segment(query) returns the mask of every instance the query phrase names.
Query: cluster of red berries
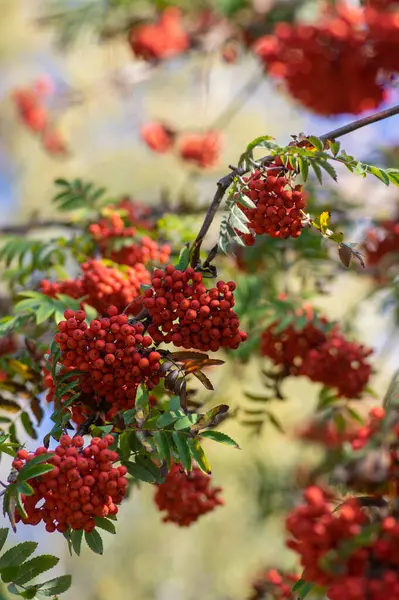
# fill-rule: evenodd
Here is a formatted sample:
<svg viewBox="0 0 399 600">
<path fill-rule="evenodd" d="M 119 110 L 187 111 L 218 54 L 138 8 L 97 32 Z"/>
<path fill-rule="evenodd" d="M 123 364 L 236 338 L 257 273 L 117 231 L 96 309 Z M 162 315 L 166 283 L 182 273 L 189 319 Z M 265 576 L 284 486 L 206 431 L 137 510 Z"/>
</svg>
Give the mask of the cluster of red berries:
<svg viewBox="0 0 399 600">
<path fill-rule="evenodd" d="M 115 206 L 116 209 L 124 211 L 124 212 L 129 223 L 143 229 L 150 231 L 154 230 L 156 222 L 154 218 L 152 209 L 146 205 L 132 200 L 128 197 L 123 197 Z"/>
<path fill-rule="evenodd" d="M 295 238 L 300 235 L 302 227 L 302 211 L 306 205 L 301 185 L 293 187 L 289 179 L 285 175 L 280 166 L 261 171 L 257 169 L 248 177 L 242 178 L 247 185 L 242 191 L 257 206 L 253 208 L 242 207 L 242 210 L 249 220 L 247 226 L 250 230 L 251 234 L 243 234 L 239 232 L 240 236 L 247 245 L 253 245 L 256 235 L 266 234 L 274 238 L 279 237 L 285 239 L 291 236 Z"/>
<path fill-rule="evenodd" d="M 20 117 L 25 126 L 34 133 L 40 135 L 41 142 L 44 148 L 51 154 L 65 154 L 67 150 L 65 143 L 60 134 L 53 126 L 47 109 L 45 105 L 45 98 L 54 93 L 54 86 L 52 81 L 47 77 L 41 77 L 36 81 L 32 87 L 14 90 L 13 99 L 17 108 Z"/>
<path fill-rule="evenodd" d="M 369 412 L 369 420 L 367 424 L 357 429 L 351 436 L 351 444 L 354 450 L 358 450 L 363 448 L 376 434 L 381 428 L 382 421 L 386 418 L 386 413 L 384 407 L 374 407 Z M 390 432 L 399 440 L 399 424 Z"/>
<path fill-rule="evenodd" d="M 298 575 L 290 573 L 282 573 L 274 569 L 268 569 L 259 575 L 252 584 L 253 593 L 248 600 L 265 600 L 272 598 L 275 600 L 295 600 L 298 595 L 291 591 L 293 586 L 300 578 Z"/>
<path fill-rule="evenodd" d="M 366 598 L 373 600 L 399 600 L 399 555 L 397 551 L 399 536 L 399 521 L 390 515 L 382 519 L 374 537 L 370 536 L 366 542 L 352 545 L 352 550 L 349 554 L 340 550 L 344 545 L 352 542 L 356 536 L 361 536 L 362 532 L 369 522 L 367 516 L 356 499 L 347 500 L 336 512 L 332 513 L 331 497 L 319 487 L 313 486 L 304 491 L 306 504 L 300 506 L 291 513 L 287 520 L 287 529 L 292 536 L 287 545 L 300 555 L 305 579 L 327 588 L 327 596 L 332 600 L 359 600 Z M 329 552 L 332 559 L 324 565 L 323 560 Z"/>
<path fill-rule="evenodd" d="M 175 135 L 174 131 L 162 123 L 158 122 L 148 122 L 141 127 L 140 131 L 140 135 L 142 139 L 152 151 L 162 154 L 172 149 L 174 143 Z"/>
<path fill-rule="evenodd" d="M 318 443 L 329 449 L 338 448 L 346 441 L 351 440 L 352 434 L 351 436 L 352 427 L 349 432 L 346 428 L 343 432 L 332 419 L 319 419 L 312 421 L 299 432 L 300 438 L 304 440 Z"/>
<path fill-rule="evenodd" d="M 165 479 L 164 483 L 158 485 L 154 498 L 155 503 L 160 511 L 166 511 L 166 515 L 163 519 L 164 522 L 171 522 L 175 523 L 181 527 L 186 527 L 197 521 L 199 517 L 213 510 L 218 506 L 223 504 L 223 500 L 218 497 L 222 489 L 219 487 L 211 487 L 211 477 L 202 472 L 196 465 L 189 475 L 185 474 L 181 466 L 174 464 Z"/>
<path fill-rule="evenodd" d="M 380 68 L 388 72 L 399 72 L 399 12 L 388 12 L 384 13 L 374 10 L 366 10 L 366 18 L 369 35 Z"/>
<path fill-rule="evenodd" d="M 318 114 L 327 115 L 346 113 L 355 114 L 374 109 L 385 99 L 384 87 L 379 77 L 381 69 L 397 68 L 398 59 L 382 60 L 390 49 L 389 57 L 397 57 L 399 40 L 398 29 L 394 27 L 395 15 L 389 23 L 390 16 L 384 17 L 383 25 L 379 24 L 380 17 L 373 20 L 369 29 L 367 19 L 368 12 L 339 5 L 334 16 L 328 15 L 324 21 L 314 25 L 291 25 L 287 23 L 278 23 L 273 36 L 266 36 L 257 41 L 254 48 L 269 75 L 283 80 L 289 93 L 302 104 Z M 392 34 L 392 38 L 388 36 L 388 29 Z"/>
<path fill-rule="evenodd" d="M 178 140 L 178 152 L 181 159 L 192 163 L 201 168 L 212 168 L 218 163 L 221 150 L 222 138 L 220 132 L 216 131 L 210 131 L 204 134 L 198 133 L 189 133 L 181 134 Z"/>
<path fill-rule="evenodd" d="M 394 255 L 399 253 L 399 221 L 384 221 L 375 228 L 368 231 L 363 245 L 364 247 L 366 263 L 368 267 L 378 267 L 385 257 L 389 255 Z"/>
<path fill-rule="evenodd" d="M 373 351 L 355 342 L 348 341 L 335 326 L 327 331 L 315 326 L 308 315 L 309 322 L 302 329 L 296 330 L 294 325 L 290 325 L 281 332 L 276 333 L 278 322 L 270 325 L 263 333 L 261 339 L 261 353 L 270 358 L 275 364 L 284 366 L 284 372 L 288 375 L 305 376 L 314 381 L 336 389 L 340 397 L 354 398 L 359 396 L 367 384 L 371 375 L 371 367 L 366 359 Z M 319 325 L 328 325 L 328 320 L 322 316 L 318 321 Z"/>
<path fill-rule="evenodd" d="M 96 223 L 89 225 L 89 232 L 97 242 L 103 243 L 107 240 L 117 237 L 119 238 L 124 237 L 134 237 L 137 232 L 136 228 L 132 226 L 126 226 L 122 216 L 116 212 L 109 212 L 108 216 L 101 219 Z"/>
<path fill-rule="evenodd" d="M 58 332 L 54 338 L 61 351 L 60 363 L 65 367 L 84 371 L 87 375 L 81 377 L 81 394 L 97 398 L 98 407 L 107 406 L 106 416 L 109 420 L 119 411 L 133 408 L 138 384 L 144 383 L 150 390 L 160 382 L 160 353 L 151 349 L 152 339 L 144 333 L 144 326 L 140 323 L 129 325 L 127 314 L 120 314 L 115 305 L 107 308 L 107 317 L 92 320 L 89 325 L 85 322 L 86 314 L 81 310 L 75 312 L 69 309 L 64 312 L 65 320 L 58 323 Z"/>
<path fill-rule="evenodd" d="M 360 395 L 369 381 L 372 370 L 367 358 L 372 354 L 372 350 L 355 342 L 348 341 L 342 334 L 337 331 L 328 335 L 325 343 L 309 351 L 302 363 L 300 374 L 306 376 L 313 381 L 327 386 L 336 388 L 339 396 L 349 398 L 354 398 Z"/>
<path fill-rule="evenodd" d="M 203 169 L 215 167 L 219 159 L 221 151 L 222 137 L 219 131 L 211 131 L 204 133 L 184 133 L 178 134 L 167 126 L 159 122 L 151 122 L 144 125 L 141 129 L 141 136 L 143 140 L 153 152 L 164 153 L 170 151 L 176 144 L 178 156 L 184 161 L 192 163 Z"/>
<path fill-rule="evenodd" d="M 139 26 L 131 30 L 129 36 L 129 43 L 135 55 L 149 61 L 156 60 L 167 59 L 185 52 L 189 47 L 190 41 L 188 36 L 182 26 L 182 18 L 181 11 L 175 7 L 168 7 L 162 13 L 157 23 Z"/>
<path fill-rule="evenodd" d="M 54 282 L 42 280 L 40 288 L 43 293 L 53 297 L 60 293 L 66 294 L 76 299 L 85 297 L 85 302 L 93 307 L 100 313 L 105 313 L 108 306 L 115 305 L 120 310 L 124 310 L 127 306 L 131 305 L 128 310 L 133 315 L 138 308 L 133 301 L 139 297 L 141 292 L 140 288 L 142 284 L 149 284 L 151 279 L 149 272 L 142 263 L 138 263 L 133 266 L 125 266 L 123 270 L 113 267 L 109 267 L 101 261 L 94 259 L 81 264 L 82 275 L 79 279 Z"/>
<path fill-rule="evenodd" d="M 44 522 L 48 532 L 58 531 L 64 534 L 69 528 L 90 532 L 96 527 L 95 517 L 105 517 L 118 514 L 118 506 L 126 494 L 127 482 L 125 475 L 127 471 L 125 466 L 113 467 L 113 463 L 119 460 L 118 453 L 108 449 L 114 442 L 113 435 L 108 435 L 103 438 L 92 438 L 89 445 L 83 449 L 84 441 L 82 437 L 76 436 L 72 439 L 67 435 L 62 435 L 59 444 L 55 449 L 55 454 L 45 462 L 53 466 L 53 470 L 27 481 L 34 489 L 34 495 L 21 497 L 27 515 L 27 519 L 16 511 L 16 521 L 34 525 Z M 13 462 L 13 467 L 18 471 L 35 456 L 50 453 L 45 447 L 40 447 L 33 453 L 23 450 L 18 451 L 17 457 Z"/>
<path fill-rule="evenodd" d="M 309 314 L 309 321 L 302 329 L 296 330 L 295 325 L 290 325 L 282 331 L 276 332 L 279 322 L 273 323 L 263 332 L 261 339 L 261 354 L 268 357 L 277 365 L 282 365 L 287 373 L 294 376 L 299 374 L 304 359 L 310 350 L 322 345 L 326 339 L 326 333 L 320 326 L 328 323 L 326 317 L 321 317 L 319 320 L 320 325 L 316 327 Z"/>
<path fill-rule="evenodd" d="M 117 263 L 135 267 L 139 263 L 146 264 L 150 262 L 163 264 L 167 264 L 170 260 L 171 248 L 167 243 L 159 247 L 158 243 L 147 236 L 142 236 L 138 242 L 124 246 L 118 250 L 114 250 L 109 253 L 110 258 Z"/>
<path fill-rule="evenodd" d="M 119 208 L 115 206 L 109 207 L 108 216 L 103 218 L 98 222 L 89 226 L 89 231 L 93 238 L 98 243 L 103 255 L 109 258 L 116 263 L 135 267 L 138 263 L 145 264 L 152 262 L 166 264 L 169 260 L 172 248 L 168 245 L 159 246 L 155 241 L 148 236 L 143 236 L 134 240 L 134 242 L 128 241 L 118 250 L 113 249 L 113 243 L 116 239 L 125 238 L 135 238 L 137 235 L 137 229 L 132 225 L 126 225 L 124 220 L 118 212 L 113 212 L 114 209 L 122 208 L 119 204 Z M 130 214 L 127 219 L 130 221 Z"/>
<path fill-rule="evenodd" d="M 148 327 L 148 332 L 156 343 L 166 342 L 189 349 L 193 348 L 205 351 L 217 351 L 221 348 L 236 349 L 241 343 L 247 339 L 247 334 L 239 330 L 239 318 L 233 310 L 235 283 L 219 281 L 214 289 L 207 290 L 203 282 L 202 274 L 191 268 L 181 271 L 177 269 L 172 265 L 168 265 L 165 270 L 157 269 L 154 273 L 152 281 L 152 288 L 144 291 L 143 305 L 147 310 L 153 323 Z"/>
</svg>

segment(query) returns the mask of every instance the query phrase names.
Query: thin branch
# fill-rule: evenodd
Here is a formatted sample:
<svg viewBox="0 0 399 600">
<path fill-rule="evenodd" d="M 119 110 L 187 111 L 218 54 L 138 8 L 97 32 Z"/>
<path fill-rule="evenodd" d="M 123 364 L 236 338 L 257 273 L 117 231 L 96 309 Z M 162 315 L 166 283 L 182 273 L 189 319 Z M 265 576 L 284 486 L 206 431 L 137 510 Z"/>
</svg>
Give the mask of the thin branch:
<svg viewBox="0 0 399 600">
<path fill-rule="evenodd" d="M 331 131 L 318 137 L 322 140 L 333 140 L 353 132 L 359 129 L 369 125 L 386 119 L 399 114 L 399 104 L 388 109 L 379 112 L 369 116 L 350 123 L 346 125 Z"/>
<path fill-rule="evenodd" d="M 258 68 L 255 73 L 239 91 L 233 99 L 223 111 L 219 115 L 209 128 L 213 130 L 219 130 L 224 129 L 241 109 L 249 98 L 257 89 L 263 81 L 262 74 Z"/>
<path fill-rule="evenodd" d="M 76 224 L 69 221 L 45 220 L 33 220 L 23 224 L 8 225 L 0 226 L 0 235 L 23 235 L 28 233 L 33 230 L 37 229 L 56 228 L 66 228 L 71 229 L 78 228 Z"/>
<path fill-rule="evenodd" d="M 248 172 L 248 169 L 230 167 L 233 171 L 220 179 L 217 183 L 217 190 L 206 214 L 202 225 L 196 239 L 193 244 L 191 254 L 191 266 L 195 268 L 200 264 L 200 250 L 204 239 L 207 234 L 220 205 L 227 190 L 233 182 L 236 175 L 241 176 Z M 318 137 L 323 141 L 334 140 L 366 126 L 399 114 L 399 104 L 391 108 L 352 122 L 344 126 L 331 131 Z M 207 267 L 217 254 L 217 246 L 212 248 L 211 253 L 205 262 Z M 262 158 L 257 162 L 265 165 L 275 158 L 269 155 Z"/>
</svg>

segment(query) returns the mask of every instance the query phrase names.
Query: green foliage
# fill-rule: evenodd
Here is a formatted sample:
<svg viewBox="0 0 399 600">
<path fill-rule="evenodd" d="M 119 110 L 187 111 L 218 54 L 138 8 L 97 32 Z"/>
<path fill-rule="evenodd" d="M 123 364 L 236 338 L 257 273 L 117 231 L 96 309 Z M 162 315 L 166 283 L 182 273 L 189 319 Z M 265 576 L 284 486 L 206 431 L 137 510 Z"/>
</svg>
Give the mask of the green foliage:
<svg viewBox="0 0 399 600">
<path fill-rule="evenodd" d="M 23 299 L 18 301 L 14 306 L 14 310 L 17 315 L 25 316 L 25 318 L 29 318 L 34 317 L 34 320 L 38 326 L 51 318 L 57 323 L 64 318 L 63 314 L 67 308 L 71 308 L 75 310 L 79 310 L 82 299 L 76 300 L 64 294 L 58 294 L 56 298 L 52 298 L 40 292 L 34 291 L 26 291 L 19 294 Z M 5 326 L 8 326 L 6 321 Z"/>
<path fill-rule="evenodd" d="M 71 584 L 71 575 L 66 575 L 41 583 L 32 583 L 32 581 L 45 572 L 57 565 L 59 561 L 57 557 L 50 555 L 40 555 L 29 559 L 38 546 L 37 542 L 22 542 L 10 548 L 0 555 L 0 576 L 2 581 L 8 585 L 8 590 L 11 594 L 19 596 L 22 598 L 33 598 L 37 596 L 52 596 L 55 594 L 60 594 L 68 590 Z M 2 549 L 6 541 L 8 534 L 8 528 L 2 528 L 0 531 L 0 550 Z"/>
<path fill-rule="evenodd" d="M 76 179 L 72 181 L 68 181 L 64 179 L 57 179 L 54 184 L 61 190 L 53 197 L 53 202 L 60 212 L 67 212 L 79 209 L 85 209 L 86 211 L 90 209 L 97 209 L 104 201 L 103 197 L 106 189 L 97 187 L 92 183 L 84 183 L 81 179 Z"/>
<path fill-rule="evenodd" d="M 30 276 L 36 271 L 46 273 L 57 267 L 64 267 L 66 260 L 66 254 L 62 238 L 47 241 L 35 240 L 29 240 L 22 236 L 5 239 L 0 249 L 0 264 L 4 265 L 5 269 L 2 276 L 6 280 L 15 284 L 15 282 L 24 285 Z"/>
</svg>

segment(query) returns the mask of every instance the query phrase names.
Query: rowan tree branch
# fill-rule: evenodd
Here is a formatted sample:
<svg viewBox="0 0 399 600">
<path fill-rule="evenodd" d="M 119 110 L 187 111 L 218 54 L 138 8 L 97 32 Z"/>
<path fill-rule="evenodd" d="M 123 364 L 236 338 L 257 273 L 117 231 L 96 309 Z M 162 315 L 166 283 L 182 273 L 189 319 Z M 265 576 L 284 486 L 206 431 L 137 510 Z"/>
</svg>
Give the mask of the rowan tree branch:
<svg viewBox="0 0 399 600">
<path fill-rule="evenodd" d="M 212 223 L 227 190 L 233 182 L 236 175 L 241 176 L 248 172 L 248 169 L 231 167 L 232 171 L 220 179 L 217 183 L 217 190 L 205 216 L 204 220 L 196 239 L 193 244 L 191 251 L 191 266 L 195 268 L 199 266 L 200 262 L 200 252 L 203 241 Z M 329 140 L 332 141 L 366 126 L 399 114 L 399 104 L 395 106 L 355 121 L 319 136 L 321 140 L 325 141 Z M 204 264 L 208 267 L 217 254 L 217 246 L 214 246 Z M 275 157 L 268 155 L 257 161 L 264 165 Z"/>
</svg>

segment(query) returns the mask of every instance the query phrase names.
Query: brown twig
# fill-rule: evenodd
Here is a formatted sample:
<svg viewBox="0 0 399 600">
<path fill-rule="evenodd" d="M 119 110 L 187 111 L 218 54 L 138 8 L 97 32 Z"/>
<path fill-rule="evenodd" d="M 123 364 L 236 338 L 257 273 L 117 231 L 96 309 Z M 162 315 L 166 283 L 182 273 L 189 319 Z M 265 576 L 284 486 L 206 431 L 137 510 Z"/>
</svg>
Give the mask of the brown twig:
<svg viewBox="0 0 399 600">
<path fill-rule="evenodd" d="M 203 223 L 191 250 L 191 266 L 197 268 L 200 264 L 200 250 L 204 239 L 207 234 L 220 205 L 227 190 L 233 182 L 236 175 L 241 176 L 248 172 L 248 169 L 230 167 L 233 171 L 220 179 L 217 183 L 217 190 L 205 216 Z M 388 109 L 352 122 L 346 125 L 319 136 L 321 140 L 325 141 L 329 140 L 331 141 L 355 131 L 358 129 L 399 114 L 399 104 Z M 214 259 L 217 253 L 217 246 L 214 246 L 206 260 L 206 265 L 209 266 L 210 262 Z M 275 158 L 269 155 L 261 158 L 258 162 L 264 165 Z"/>
<path fill-rule="evenodd" d="M 31 231 L 36 229 L 57 228 L 67 228 L 69 229 L 78 228 L 77 224 L 69 221 L 45 220 L 32 220 L 28 222 L 23 224 L 8 225 L 0 226 L 0 235 L 23 235 Z"/>
</svg>

